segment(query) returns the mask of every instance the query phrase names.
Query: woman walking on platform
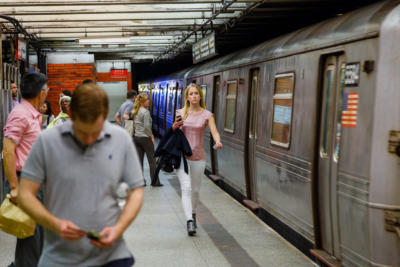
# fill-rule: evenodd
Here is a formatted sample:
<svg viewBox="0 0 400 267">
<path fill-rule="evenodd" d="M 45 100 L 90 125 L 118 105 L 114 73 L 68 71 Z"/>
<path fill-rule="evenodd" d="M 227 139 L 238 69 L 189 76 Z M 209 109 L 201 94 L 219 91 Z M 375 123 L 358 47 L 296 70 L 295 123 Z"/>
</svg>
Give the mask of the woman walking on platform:
<svg viewBox="0 0 400 267">
<path fill-rule="evenodd" d="M 184 133 L 190 145 L 193 155 L 186 158 L 189 166 L 189 175 L 185 172 L 183 167 L 177 168 L 177 175 L 180 182 L 182 194 L 182 203 L 187 222 L 187 227 L 188 235 L 193 236 L 196 232 L 197 225 L 196 220 L 196 210 L 199 198 L 199 191 L 202 177 L 204 173 L 206 162 L 204 147 L 204 134 L 206 126 L 208 125 L 215 143 L 215 149 L 222 149 L 222 144 L 220 141 L 220 136 L 217 129 L 214 118 L 212 113 L 205 109 L 205 102 L 202 90 L 198 85 L 192 83 L 185 89 L 185 101 L 183 109 L 177 110 L 176 115 L 176 119 L 172 127 L 175 130 L 180 127 Z M 184 166 L 182 162 L 180 166 Z"/>
<path fill-rule="evenodd" d="M 148 109 L 149 103 L 148 95 L 144 93 L 140 93 L 136 98 L 133 109 L 132 113 L 132 117 L 134 121 L 134 131 L 133 138 L 142 166 L 142 171 L 143 169 L 144 153 L 146 153 L 147 158 L 150 168 L 150 179 L 155 182 L 150 184 L 153 186 L 163 186 L 160 183 L 159 178 L 154 178 L 156 167 L 154 156 L 154 136 L 152 132 L 152 120 Z"/>
</svg>

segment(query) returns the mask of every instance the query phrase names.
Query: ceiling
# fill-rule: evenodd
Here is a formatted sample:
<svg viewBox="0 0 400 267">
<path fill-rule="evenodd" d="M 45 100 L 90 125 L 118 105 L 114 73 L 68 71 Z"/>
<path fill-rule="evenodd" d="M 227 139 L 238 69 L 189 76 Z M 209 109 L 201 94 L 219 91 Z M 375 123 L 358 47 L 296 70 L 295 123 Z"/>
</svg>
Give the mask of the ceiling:
<svg viewBox="0 0 400 267">
<path fill-rule="evenodd" d="M 33 1 L 21 0 L 0 0 L 0 14 L 15 18 L 31 37 L 38 40 L 37 44 L 44 51 L 81 52 L 90 52 L 95 53 L 97 57 L 127 58 L 134 62 L 152 62 L 163 61 L 183 57 L 187 59 L 191 59 L 191 45 L 212 31 L 216 31 L 216 45 L 218 53 L 222 55 L 320 21 L 377 1 L 378 0 L 267 0 L 261 1 L 181 0 L 170 1 L 108 0 L 37 0 Z M 106 44 L 104 39 L 121 37 L 128 38 L 129 44 Z M 100 43 L 93 45 L 81 45 L 78 40 L 92 38 L 103 39 Z M 8 20 L 0 19 L 6 32 L 12 33 L 14 28 Z"/>
</svg>

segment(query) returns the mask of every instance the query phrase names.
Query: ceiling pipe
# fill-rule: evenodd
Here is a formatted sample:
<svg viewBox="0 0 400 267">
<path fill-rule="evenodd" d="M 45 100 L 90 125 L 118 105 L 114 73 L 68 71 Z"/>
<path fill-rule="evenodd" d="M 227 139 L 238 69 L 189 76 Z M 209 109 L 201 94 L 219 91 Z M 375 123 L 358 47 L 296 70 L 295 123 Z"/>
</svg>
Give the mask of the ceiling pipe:
<svg viewBox="0 0 400 267">
<path fill-rule="evenodd" d="M 215 9 L 215 4 L 213 7 L 213 16 L 201 25 L 194 25 L 193 31 L 189 33 L 185 36 L 178 42 L 174 44 L 168 49 L 163 53 L 162 53 L 155 59 L 153 59 L 153 64 L 160 60 L 164 57 L 178 48 L 187 40 L 190 36 L 195 35 L 197 43 L 197 31 L 200 30 L 204 36 L 209 29 L 203 30 L 209 22 L 210 24 L 212 32 L 214 29 L 213 20 L 220 14 L 226 12 L 229 7 L 238 0 L 234 0 L 228 3 L 224 0 L 223 5 L 217 12 Z M 267 1 L 265 0 L 260 0 L 262 1 L 257 1 L 243 11 L 239 17 L 230 19 L 227 23 L 224 24 L 218 32 L 220 34 L 227 33 L 229 29 L 233 27 L 252 11 L 260 5 Z"/>
<path fill-rule="evenodd" d="M 40 49 L 40 47 L 36 44 L 39 42 L 36 36 L 33 34 L 28 33 L 22 26 L 18 20 L 12 17 L 7 16 L 5 15 L 1 15 L 0 13 L 0 18 L 4 19 L 8 21 L 13 25 L 17 32 L 14 33 L 17 34 L 22 33 L 29 41 L 30 44 L 36 49 Z"/>
<path fill-rule="evenodd" d="M 162 59 L 162 58 L 170 53 L 180 47 L 180 45 L 184 44 L 187 39 L 196 33 L 197 30 L 199 29 L 203 30 L 204 27 L 213 20 L 220 14 L 226 11 L 233 3 L 237 2 L 237 0 L 234 0 L 228 3 L 224 0 L 224 5 L 217 11 L 205 22 L 201 25 L 195 25 L 193 31 L 187 34 L 178 42 L 174 44 L 173 45 L 172 47 L 168 49 L 163 53 L 152 61 L 154 63 Z M 199 27 L 198 28 L 198 29 L 195 28 Z"/>
</svg>

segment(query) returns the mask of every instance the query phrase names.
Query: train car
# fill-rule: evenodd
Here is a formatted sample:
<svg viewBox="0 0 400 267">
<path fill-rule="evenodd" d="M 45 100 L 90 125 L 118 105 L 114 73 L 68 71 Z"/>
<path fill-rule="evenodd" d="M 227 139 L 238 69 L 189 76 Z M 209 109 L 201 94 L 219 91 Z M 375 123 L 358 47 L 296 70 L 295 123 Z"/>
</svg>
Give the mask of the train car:
<svg viewBox="0 0 400 267">
<path fill-rule="evenodd" d="M 151 106 L 153 119 L 153 130 L 160 135 L 163 136 L 166 132 L 172 125 L 175 118 L 175 114 L 176 110 L 182 107 L 182 95 L 183 91 L 186 86 L 186 78 L 187 70 L 184 70 L 153 81 L 153 85 L 151 91 L 152 99 L 153 101 Z"/>
<path fill-rule="evenodd" d="M 174 117 L 175 110 L 177 86 L 175 81 L 173 80 L 167 82 L 167 87 L 166 106 L 166 115 L 165 113 L 166 119 L 166 126 L 165 124 L 166 129 L 168 129 L 172 126 Z"/>
<path fill-rule="evenodd" d="M 345 266 L 400 266 L 400 155 L 395 152 L 400 150 L 400 89 L 400 51 L 397 46 L 400 41 L 400 1 L 384 1 L 361 9 L 209 62 L 181 73 L 186 83 L 195 82 L 201 86 L 206 93 L 206 105 L 214 114 L 224 148 L 219 151 L 211 150 L 210 135 L 206 135 L 205 149 L 208 155 L 207 169 L 226 187 L 230 189 L 274 226 L 306 253 L 313 247 L 312 254 L 323 261 L 334 260 Z"/>
<path fill-rule="evenodd" d="M 163 81 L 156 83 L 158 84 L 159 94 L 158 113 L 158 121 L 159 125 L 158 128 L 158 132 L 162 137 L 165 133 L 166 121 L 166 107 L 168 92 L 168 88 L 169 84 L 165 81 Z"/>
<path fill-rule="evenodd" d="M 153 81 L 151 84 L 151 105 L 152 123 L 153 132 L 158 134 L 158 110 L 159 90 L 160 89 L 156 88 L 156 85 Z"/>
</svg>

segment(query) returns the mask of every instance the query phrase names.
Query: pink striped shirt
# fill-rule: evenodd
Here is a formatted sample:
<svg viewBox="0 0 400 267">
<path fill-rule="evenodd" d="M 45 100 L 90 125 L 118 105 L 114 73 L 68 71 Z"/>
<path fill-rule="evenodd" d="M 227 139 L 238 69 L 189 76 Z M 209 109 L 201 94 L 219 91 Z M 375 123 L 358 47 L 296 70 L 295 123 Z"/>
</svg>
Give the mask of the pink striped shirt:
<svg viewBox="0 0 400 267">
<path fill-rule="evenodd" d="M 7 119 L 6 125 L 3 129 L 5 137 L 9 138 L 17 144 L 15 152 L 16 158 L 16 170 L 21 171 L 23 167 L 28 156 L 30 150 L 34 142 L 40 133 L 41 131 L 41 125 L 42 117 L 40 113 L 26 100 L 22 99 L 21 103 L 14 108 L 12 110 Z"/>
</svg>

